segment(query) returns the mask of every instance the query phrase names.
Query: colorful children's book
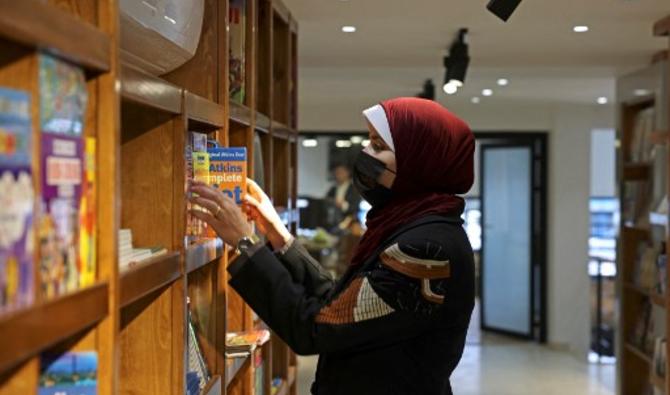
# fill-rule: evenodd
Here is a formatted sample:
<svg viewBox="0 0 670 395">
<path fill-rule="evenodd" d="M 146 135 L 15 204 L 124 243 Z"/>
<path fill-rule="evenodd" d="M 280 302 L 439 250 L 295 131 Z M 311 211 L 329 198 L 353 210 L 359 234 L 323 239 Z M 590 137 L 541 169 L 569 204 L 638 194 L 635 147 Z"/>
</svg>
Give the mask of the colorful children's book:
<svg viewBox="0 0 670 395">
<path fill-rule="evenodd" d="M 81 138 L 49 134 L 42 134 L 41 160 L 42 172 L 42 203 L 39 229 L 40 247 L 40 272 L 42 293 L 48 298 L 78 289 L 80 280 L 79 252 L 79 209 L 82 193 L 84 146 Z"/>
<path fill-rule="evenodd" d="M 46 355 L 42 356 L 41 361 L 38 395 L 97 395 L 97 381 L 98 359 L 96 352 L 72 352 L 62 354 L 55 356 Z"/>
<path fill-rule="evenodd" d="M 246 0 L 230 0 L 229 5 L 230 38 L 229 57 L 229 66 L 230 98 L 233 101 L 242 104 L 244 103 L 246 92 L 246 62 L 245 58 L 246 33 Z"/>
<path fill-rule="evenodd" d="M 34 194 L 31 164 L 32 136 L 30 110 L 30 97 L 26 92 L 0 88 L 0 314 L 32 303 L 34 294 L 33 271 L 34 242 L 32 229 L 34 205 Z"/>
<path fill-rule="evenodd" d="M 83 287 L 94 284 L 96 277 L 97 258 L 96 244 L 97 227 L 96 210 L 96 186 L 95 179 L 96 165 L 95 161 L 96 155 L 96 140 L 88 136 L 85 141 L 84 166 L 84 175 L 82 185 L 82 195 L 79 210 L 79 257 L 78 264 L 80 276 L 79 282 L 79 286 Z"/>
<path fill-rule="evenodd" d="M 226 336 L 226 353 L 250 352 L 254 351 L 257 347 L 261 346 L 270 339 L 270 332 L 267 330 L 252 330 L 254 331 L 235 333 L 228 333 Z"/>
<path fill-rule="evenodd" d="M 83 69 L 48 55 L 41 54 L 39 64 L 40 106 L 40 126 L 42 132 L 52 133 L 73 136 L 81 136 L 83 131 L 84 118 L 87 101 L 87 89 Z"/>
</svg>

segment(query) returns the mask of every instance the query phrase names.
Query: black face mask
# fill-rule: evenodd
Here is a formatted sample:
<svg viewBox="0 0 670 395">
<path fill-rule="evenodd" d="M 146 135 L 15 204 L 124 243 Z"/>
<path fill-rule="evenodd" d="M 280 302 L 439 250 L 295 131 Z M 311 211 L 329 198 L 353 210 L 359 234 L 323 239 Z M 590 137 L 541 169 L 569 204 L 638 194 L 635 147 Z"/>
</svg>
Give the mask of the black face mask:
<svg viewBox="0 0 670 395">
<path fill-rule="evenodd" d="M 381 161 L 362 151 L 358 155 L 354 164 L 353 179 L 354 185 L 361 195 L 371 206 L 376 207 L 382 206 L 392 198 L 392 191 L 388 188 L 378 183 L 379 178 L 385 170 L 392 171 L 386 168 L 385 164 Z"/>
</svg>

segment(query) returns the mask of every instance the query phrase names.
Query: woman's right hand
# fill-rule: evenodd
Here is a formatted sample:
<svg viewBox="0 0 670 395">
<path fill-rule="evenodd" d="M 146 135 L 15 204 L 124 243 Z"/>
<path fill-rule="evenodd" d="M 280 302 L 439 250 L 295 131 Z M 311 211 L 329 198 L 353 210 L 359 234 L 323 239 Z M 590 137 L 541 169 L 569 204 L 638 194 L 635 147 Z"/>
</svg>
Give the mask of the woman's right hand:
<svg viewBox="0 0 670 395">
<path fill-rule="evenodd" d="M 247 215 L 249 219 L 254 221 L 259 231 L 265 235 L 275 250 L 281 250 L 292 238 L 292 236 L 284 224 L 276 211 L 272 202 L 262 189 L 252 179 L 247 179 L 247 184 L 248 192 L 245 197 L 242 208 Z"/>
</svg>

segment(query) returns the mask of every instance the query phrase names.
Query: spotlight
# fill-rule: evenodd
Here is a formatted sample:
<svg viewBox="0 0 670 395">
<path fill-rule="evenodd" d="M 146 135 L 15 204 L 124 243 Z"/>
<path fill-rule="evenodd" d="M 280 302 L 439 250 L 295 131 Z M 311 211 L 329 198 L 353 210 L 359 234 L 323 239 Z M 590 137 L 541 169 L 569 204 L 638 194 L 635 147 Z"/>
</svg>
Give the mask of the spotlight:
<svg viewBox="0 0 670 395">
<path fill-rule="evenodd" d="M 459 31 L 457 39 L 452 44 L 449 51 L 449 56 L 444 58 L 444 65 L 446 69 L 443 89 L 448 94 L 453 94 L 458 88 L 462 87 L 465 81 L 468 66 L 470 61 L 468 44 L 467 44 L 465 39 L 469 29 L 462 28 Z"/>
<path fill-rule="evenodd" d="M 497 16 L 505 22 L 509 19 L 518 6 L 522 0 L 490 0 L 487 6 L 488 10 Z"/>
<path fill-rule="evenodd" d="M 427 79 L 424 83 L 422 92 L 418 93 L 417 97 L 430 100 L 435 100 L 435 86 L 432 80 L 433 79 Z"/>
</svg>

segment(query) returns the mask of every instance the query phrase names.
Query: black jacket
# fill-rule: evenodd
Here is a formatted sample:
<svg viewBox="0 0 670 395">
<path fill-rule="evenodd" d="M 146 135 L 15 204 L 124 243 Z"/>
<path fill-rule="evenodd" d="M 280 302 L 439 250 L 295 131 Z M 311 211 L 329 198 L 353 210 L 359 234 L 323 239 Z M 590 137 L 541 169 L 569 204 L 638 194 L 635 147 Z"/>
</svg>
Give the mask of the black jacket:
<svg viewBox="0 0 670 395">
<path fill-rule="evenodd" d="M 348 205 L 347 210 L 340 210 L 341 217 L 343 218 L 350 215 L 356 216 L 359 210 L 359 206 L 361 201 L 361 198 L 353 184 L 351 182 L 345 194 L 345 199 Z M 334 201 L 336 197 L 337 185 L 333 185 L 329 190 L 326 197 Z"/>
<path fill-rule="evenodd" d="M 316 378 L 311 391 L 317 395 L 393 395 L 452 395 L 449 377 L 462 356 L 467 329 L 474 304 L 474 269 L 472 251 L 460 219 L 430 216 L 405 226 L 397 232 L 364 264 L 348 272 L 335 284 L 303 248 L 294 243 L 283 256 L 275 255 L 266 247 L 260 247 L 236 259 L 229 267 L 231 285 L 269 326 L 298 354 L 320 354 Z"/>
</svg>

